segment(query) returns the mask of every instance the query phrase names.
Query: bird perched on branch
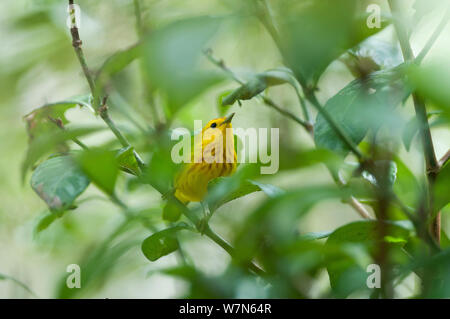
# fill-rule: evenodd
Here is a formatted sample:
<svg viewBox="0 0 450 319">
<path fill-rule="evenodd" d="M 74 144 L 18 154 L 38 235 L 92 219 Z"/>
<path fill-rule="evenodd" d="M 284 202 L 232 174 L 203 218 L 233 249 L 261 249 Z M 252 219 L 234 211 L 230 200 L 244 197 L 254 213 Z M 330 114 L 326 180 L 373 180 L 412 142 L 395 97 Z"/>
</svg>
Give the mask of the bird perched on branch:
<svg viewBox="0 0 450 319">
<path fill-rule="evenodd" d="M 191 153 L 191 161 L 183 166 L 174 179 L 174 196 L 184 204 L 191 202 L 201 202 L 207 192 L 208 183 L 215 178 L 233 174 L 236 169 L 237 158 L 234 143 L 234 138 L 231 121 L 234 115 L 234 112 L 227 117 L 216 118 L 208 122 L 201 132 L 201 138 L 194 138 L 194 147 Z M 179 213 L 174 211 L 174 207 L 169 202 L 164 209 L 163 215 L 166 220 L 175 220 L 179 218 Z"/>
</svg>

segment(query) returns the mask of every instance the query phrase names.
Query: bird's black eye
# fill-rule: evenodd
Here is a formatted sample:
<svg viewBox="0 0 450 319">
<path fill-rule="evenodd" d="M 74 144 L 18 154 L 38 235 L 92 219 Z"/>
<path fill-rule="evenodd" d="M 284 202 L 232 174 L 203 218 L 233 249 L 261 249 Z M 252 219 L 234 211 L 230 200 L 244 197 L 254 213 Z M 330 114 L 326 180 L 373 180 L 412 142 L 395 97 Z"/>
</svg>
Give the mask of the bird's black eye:
<svg viewBox="0 0 450 319">
<path fill-rule="evenodd" d="M 211 128 L 215 128 L 217 125 L 216 121 L 215 123 L 214 121 L 211 125 Z"/>
</svg>

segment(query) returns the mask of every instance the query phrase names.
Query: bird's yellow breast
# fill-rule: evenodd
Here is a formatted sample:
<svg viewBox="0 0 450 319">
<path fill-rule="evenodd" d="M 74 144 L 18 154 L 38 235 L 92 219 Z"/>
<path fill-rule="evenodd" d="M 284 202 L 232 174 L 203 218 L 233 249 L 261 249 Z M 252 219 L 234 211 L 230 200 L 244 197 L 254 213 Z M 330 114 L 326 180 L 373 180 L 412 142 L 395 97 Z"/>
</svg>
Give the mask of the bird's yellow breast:
<svg viewBox="0 0 450 319">
<path fill-rule="evenodd" d="M 175 195 L 182 203 L 193 202 L 199 202 L 205 197 L 209 181 L 218 177 L 231 175 L 236 169 L 237 156 L 234 147 L 234 136 L 232 130 L 231 123 L 225 123 L 221 125 L 225 118 L 219 118 L 209 122 L 202 131 L 202 136 L 201 147 L 194 147 L 194 151 L 191 155 L 191 163 L 185 164 L 178 175 L 175 178 L 174 184 L 175 188 Z M 209 158 L 205 154 L 211 149 Z M 211 123 L 216 123 L 212 129 Z M 201 151 L 201 155 L 195 153 Z M 200 157 L 201 161 L 195 160 Z"/>
</svg>

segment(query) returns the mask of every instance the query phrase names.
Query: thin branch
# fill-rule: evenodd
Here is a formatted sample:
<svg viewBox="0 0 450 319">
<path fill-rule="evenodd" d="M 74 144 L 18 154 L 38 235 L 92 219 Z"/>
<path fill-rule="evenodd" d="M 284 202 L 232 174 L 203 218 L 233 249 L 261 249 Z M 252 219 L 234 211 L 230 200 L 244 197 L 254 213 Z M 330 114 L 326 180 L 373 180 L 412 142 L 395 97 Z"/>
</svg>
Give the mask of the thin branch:
<svg viewBox="0 0 450 319">
<path fill-rule="evenodd" d="M 109 115 L 108 108 L 106 104 L 107 99 L 107 95 L 103 98 L 102 105 L 98 108 L 98 112 L 100 116 L 103 120 L 108 126 L 119 141 L 123 147 L 127 147 L 131 146 L 127 139 L 126 138 L 120 131 L 112 120 Z M 141 168 L 145 166 L 144 162 L 136 151 L 134 149 L 134 155 L 136 159 L 137 162 Z"/>
<path fill-rule="evenodd" d="M 101 106 L 97 107 L 98 103 L 98 97 L 96 97 L 96 93 L 95 82 L 91 73 L 89 70 L 82 48 L 82 42 L 79 36 L 78 27 L 77 29 L 74 7 L 73 9 L 74 2 L 73 0 L 69 0 L 70 10 L 70 15 L 72 24 L 71 28 L 72 42 L 74 49 L 84 73 L 86 79 L 90 87 L 91 93 L 94 98 L 94 107 L 101 117 L 117 138 L 123 147 L 128 147 L 131 145 L 129 143 L 111 119 L 107 111 L 106 102 L 106 98 L 104 98 Z M 144 167 L 144 163 L 135 150 L 134 154 L 139 165 Z"/>
<path fill-rule="evenodd" d="M 273 101 L 266 97 L 261 96 L 262 101 L 268 104 L 275 109 L 281 114 L 290 118 L 294 120 L 307 130 L 311 137 L 313 137 L 313 129 L 310 123 L 303 124 L 296 120 L 297 117 L 293 114 L 277 106 Z M 230 77 L 243 86 L 244 83 L 232 70 L 227 67 L 223 60 L 215 58 L 212 54 L 211 49 L 205 52 L 206 56 L 212 63 L 220 68 L 224 71 L 229 74 Z M 371 218 L 369 213 L 359 201 L 352 196 L 345 200 L 355 209 L 355 210 L 362 218 L 367 219 Z M 332 172 L 331 174 L 336 183 L 340 186 L 345 186 L 345 182 L 341 181 L 338 179 L 334 179 L 334 175 Z M 327 167 L 331 171 L 330 169 L 331 168 Z M 303 120 L 300 121 L 304 122 Z"/>
<path fill-rule="evenodd" d="M 215 242 L 220 245 L 223 249 L 229 253 L 232 258 L 236 258 L 236 253 L 234 248 L 219 236 L 211 230 L 211 228 L 207 224 L 205 231 L 204 229 L 204 234 L 206 235 Z M 263 270 L 258 266 L 252 262 L 251 262 L 246 266 L 252 271 L 263 278 L 266 277 L 266 274 L 264 270 Z"/>
<path fill-rule="evenodd" d="M 232 258 L 236 258 L 237 254 L 235 249 L 217 234 L 212 230 L 208 224 L 204 225 L 205 224 L 201 225 L 201 221 L 195 213 L 190 210 L 175 197 L 173 193 L 169 192 L 164 194 L 167 200 L 173 203 L 182 211 L 183 215 L 187 217 L 194 225 L 196 225 L 197 229 L 203 231 L 203 234 L 207 236 L 217 244 L 223 248 Z M 249 269 L 258 275 L 264 278 L 267 274 L 262 269 L 252 262 L 247 265 Z M 155 187 L 162 195 L 164 191 Z M 204 227 L 201 229 L 199 228 Z"/>
<path fill-rule="evenodd" d="M 358 147 L 348 136 L 338 124 L 331 115 L 318 101 L 314 91 L 307 91 L 306 97 L 317 110 L 325 119 L 334 131 L 338 136 L 356 157 L 361 161 L 365 161 L 365 155 L 360 151 Z"/>
<path fill-rule="evenodd" d="M 413 92 L 412 94 L 416 116 L 420 125 L 422 141 L 426 166 L 426 172 L 428 180 L 429 196 L 429 215 L 431 216 L 433 209 L 433 203 L 431 190 L 435 177 L 439 170 L 439 165 L 435 153 L 430 129 L 427 117 L 426 108 L 424 102 L 420 96 Z M 398 16 L 394 20 L 394 27 L 396 31 L 404 58 L 404 60 L 410 62 L 414 61 L 414 55 L 411 47 L 406 29 L 399 17 L 400 9 L 398 6 L 398 2 L 392 0 L 388 0 L 392 13 Z M 440 211 L 434 220 L 433 219 L 432 231 L 436 240 L 439 244 L 440 238 Z"/>
<path fill-rule="evenodd" d="M 95 91 L 95 85 L 94 81 L 87 64 L 83 51 L 81 47 L 82 46 L 82 42 L 80 38 L 78 29 L 76 25 L 76 20 L 75 13 L 74 4 L 73 0 L 69 0 L 70 12 L 71 23 L 72 25 L 70 29 L 72 38 L 72 45 L 74 49 L 81 66 L 84 74 L 88 82 L 91 92 L 94 93 Z"/>
<path fill-rule="evenodd" d="M 56 119 L 50 116 L 48 116 L 48 119 L 52 122 L 59 128 L 62 130 L 66 130 L 65 129 L 64 125 L 61 119 Z M 82 149 L 87 150 L 88 148 L 86 145 L 77 138 L 75 137 L 73 137 L 72 140 L 74 142 L 82 148 Z"/>
<path fill-rule="evenodd" d="M 449 21 L 450 19 L 450 5 L 449 5 L 441 21 L 436 28 L 427 42 L 424 46 L 422 50 L 418 55 L 416 58 L 416 64 L 420 64 L 431 49 L 434 44 L 442 32 Z"/>
<path fill-rule="evenodd" d="M 372 219 L 372 218 L 366 209 L 355 197 L 351 196 L 350 197 L 348 201 L 348 202 L 361 217 L 365 219 Z"/>
<path fill-rule="evenodd" d="M 435 154 L 429 126 L 427 116 L 425 105 L 422 99 L 414 92 L 412 94 L 416 115 L 420 123 L 422 132 L 422 140 L 425 153 L 427 168 L 427 173 L 428 175 L 437 173 L 438 167 L 438 163 Z M 408 37 L 406 29 L 401 21 L 397 19 L 394 19 L 394 26 L 397 33 L 398 37 L 405 61 L 414 61 L 414 56 Z M 393 12 L 398 14 L 400 9 L 397 2 L 391 0 L 387 0 Z"/>
<path fill-rule="evenodd" d="M 300 118 L 291 112 L 287 110 L 282 108 L 269 98 L 260 94 L 256 97 L 266 105 L 273 108 L 281 114 L 291 119 L 299 124 L 305 128 L 309 133 L 313 133 L 313 126 L 308 122 Z M 227 67 L 223 60 L 215 58 L 212 53 L 212 49 L 209 49 L 204 51 L 205 56 L 207 57 L 209 61 L 220 68 L 224 71 L 233 79 L 239 84 L 243 85 L 246 83 L 238 77 L 232 70 Z"/>
<path fill-rule="evenodd" d="M 294 114 L 287 110 L 282 108 L 275 103 L 274 101 L 267 97 L 263 96 L 261 96 L 262 101 L 268 106 L 272 107 L 273 108 L 281 114 L 293 120 L 305 128 L 308 132 L 308 133 L 313 134 L 313 126 L 312 124 L 308 122 L 303 120 Z"/>
<path fill-rule="evenodd" d="M 81 46 L 82 43 L 79 37 L 78 30 L 75 24 L 75 17 L 73 9 L 71 11 L 72 26 L 71 31 L 73 41 L 72 43 L 83 70 L 85 76 L 89 84 L 93 96 L 95 96 L 95 84 L 87 66 Z M 101 117 L 116 136 L 120 142 L 124 147 L 131 146 L 126 139 L 121 133 L 108 115 L 106 103 L 106 97 L 104 97 L 102 103 L 97 110 Z M 234 252 L 234 248 L 227 243 L 209 228 L 205 234 L 229 253 L 232 257 L 236 255 Z M 197 224 L 197 217 L 185 206 L 172 196 L 171 200 L 177 201 L 183 208 L 183 214 L 195 224 Z M 116 196 L 111 196 L 112 202 L 127 212 L 128 210 L 128 206 Z M 251 270 L 258 274 L 264 273 L 261 269 L 252 263 L 249 267 Z M 135 153 L 136 159 L 140 165 L 145 165 L 136 152 Z M 69 5 L 74 5 L 73 0 L 69 0 Z M 153 184 L 152 186 L 159 191 Z"/>
</svg>

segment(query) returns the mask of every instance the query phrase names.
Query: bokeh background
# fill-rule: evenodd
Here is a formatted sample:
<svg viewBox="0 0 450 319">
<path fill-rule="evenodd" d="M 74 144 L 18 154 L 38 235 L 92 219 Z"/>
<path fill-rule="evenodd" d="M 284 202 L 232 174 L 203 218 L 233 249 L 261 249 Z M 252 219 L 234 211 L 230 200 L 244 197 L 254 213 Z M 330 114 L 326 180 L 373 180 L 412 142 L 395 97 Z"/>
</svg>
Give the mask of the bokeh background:
<svg viewBox="0 0 450 319">
<path fill-rule="evenodd" d="M 71 45 L 70 32 L 66 25 L 67 15 L 67 1 L 37 0 L 0 1 L 0 139 L 1 143 L 0 170 L 0 273 L 20 280 L 42 299 L 61 296 L 59 288 L 67 276 L 66 265 L 86 262 L 106 242 L 109 246 L 107 255 L 89 261 L 95 278 L 88 288 L 79 290 L 69 297 L 119 298 L 171 298 L 184 296 L 189 289 L 189 282 L 160 273 L 156 270 L 179 263 L 178 257 L 173 253 L 151 264 L 140 251 L 140 243 L 149 233 L 137 225 L 129 225 L 126 232 L 109 241 L 109 235 L 123 222 L 123 217 L 114 205 L 102 199 L 102 194 L 92 184 L 80 198 L 78 207 L 53 223 L 44 231 L 37 233 L 35 227 L 47 208 L 29 185 L 29 173 L 23 183 L 20 174 L 20 166 L 25 155 L 28 139 L 23 116 L 41 105 L 88 93 L 88 88 Z M 259 72 L 282 65 L 282 60 L 271 38 L 257 19 L 246 15 L 244 1 L 230 0 L 141 0 L 141 7 L 144 27 L 151 30 L 183 18 L 205 15 L 230 16 L 208 44 L 216 57 L 223 59 L 228 66 L 243 77 L 252 72 Z M 96 71 L 111 54 L 138 42 L 133 0 L 80 1 L 81 21 L 80 34 L 89 66 Z M 152 114 L 145 104 L 145 94 L 138 63 L 134 62 L 113 79 L 116 103 L 111 106 L 111 115 L 124 132 L 132 132 L 134 127 L 130 117 L 144 127 L 152 123 Z M 314 148 L 314 143 L 301 127 L 253 99 L 229 108 L 236 113 L 234 127 L 280 127 L 280 142 L 300 150 Z M 208 276 L 222 276 L 230 262 L 230 257 L 214 243 L 201 235 L 181 235 L 180 241 L 187 257 L 196 267 Z M 299 231 L 303 233 L 328 231 L 360 218 L 350 207 L 337 200 L 321 202 L 303 219 Z M 200 119 L 206 122 L 220 115 L 216 99 L 222 92 L 238 87 L 230 79 L 213 86 L 191 101 L 177 115 L 171 127 L 193 127 L 193 119 Z M 211 218 L 211 227 L 224 237 L 232 241 L 235 230 L 251 210 L 264 200 L 265 194 L 258 192 L 226 204 Z M 333 183 L 326 167 L 320 164 L 304 168 L 282 171 L 261 180 L 287 190 L 298 186 Z M 338 60 L 331 64 L 320 79 L 318 97 L 324 103 L 354 78 L 343 62 Z M 419 51 L 440 19 L 442 2 L 433 1 L 430 5 L 438 10 L 427 10 L 415 27 L 411 40 L 414 51 Z M 157 208 L 161 205 L 160 195 L 149 187 L 120 193 L 132 207 Z M 280 105 L 298 114 L 301 110 L 293 90 L 286 85 L 270 88 L 269 95 Z M 450 26 L 447 26 L 427 57 L 427 61 L 446 61 L 450 55 Z M 30 298 L 35 297 L 12 280 L 0 280 L 0 298 Z M 417 141 L 409 152 L 401 147 L 400 156 L 417 175 L 423 170 L 420 147 Z M 242 281 L 234 284 L 235 297 L 265 297 L 265 289 L 253 283 Z M 450 133 L 447 126 L 438 126 L 432 131 L 437 157 L 441 157 L 447 150 Z M 65 114 L 72 123 L 105 125 L 88 110 L 77 108 Z M 319 296 L 328 288 L 328 274 L 322 270 L 310 290 L 312 296 Z M 107 130 L 82 140 L 89 145 L 113 141 L 113 135 Z M 389 26 L 375 37 L 384 41 L 394 41 L 393 27 Z M 402 296 L 408 296 L 414 290 L 414 277 L 401 290 Z M 414 113 L 410 100 L 401 111 L 407 119 Z M 204 57 L 200 63 L 205 70 L 220 71 Z M 120 176 L 118 188 L 127 189 L 127 176 Z M 443 214 L 442 228 L 450 232 L 450 220 Z M 379 3 L 384 11 L 388 12 L 384 1 L 366 1 Z M 117 243 L 129 245 L 122 251 Z"/>
</svg>

